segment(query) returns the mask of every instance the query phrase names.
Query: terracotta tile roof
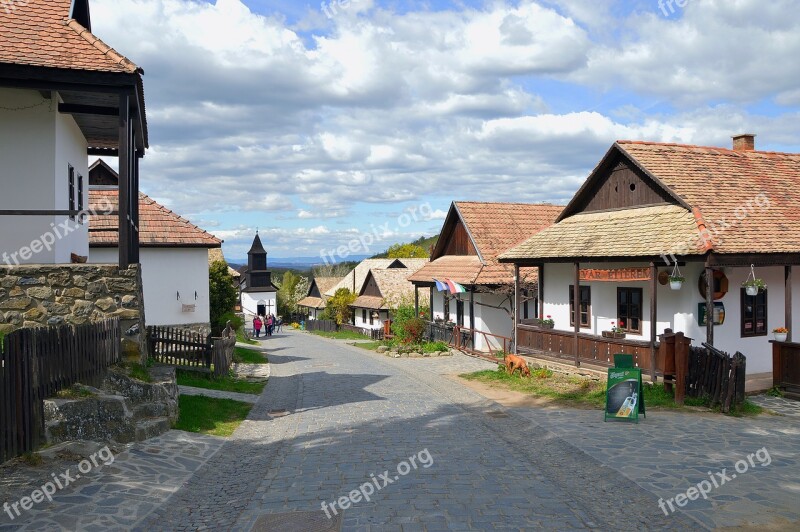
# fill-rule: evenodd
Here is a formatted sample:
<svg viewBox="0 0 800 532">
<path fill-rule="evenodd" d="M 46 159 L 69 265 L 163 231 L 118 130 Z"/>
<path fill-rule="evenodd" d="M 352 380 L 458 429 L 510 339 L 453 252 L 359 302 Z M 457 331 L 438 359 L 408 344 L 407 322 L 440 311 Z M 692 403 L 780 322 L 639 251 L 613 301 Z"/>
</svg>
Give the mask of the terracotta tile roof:
<svg viewBox="0 0 800 532">
<path fill-rule="evenodd" d="M 0 11 L 0 63 L 75 70 L 111 72 L 116 73 L 141 73 L 141 69 L 95 36 L 75 20 L 69 19 L 72 0 L 28 0 L 7 6 L 3 5 Z"/>
<path fill-rule="evenodd" d="M 351 306 L 359 308 L 378 309 L 387 309 L 396 308 L 401 301 L 413 302 L 415 293 L 414 286 L 408 279 L 409 274 L 413 272 L 413 269 L 391 268 L 389 269 L 372 269 L 371 271 L 382 297 L 365 295 L 359 296 Z M 428 304 L 429 294 L 424 291 L 420 291 L 420 305 Z"/>
<path fill-rule="evenodd" d="M 665 205 L 613 211 L 584 213 L 569 217 L 535 235 L 521 244 L 502 254 L 501 258 L 505 260 L 516 259 L 578 257 L 648 257 L 659 256 L 673 247 L 676 242 L 687 242 L 686 255 L 702 255 L 705 251 L 698 241 L 698 225 L 694 215 L 683 207 L 672 205 Z M 629 231 L 624 228 L 636 228 Z"/>
<path fill-rule="evenodd" d="M 202 247 L 213 248 L 220 247 L 223 242 L 145 195 L 140 193 L 139 198 L 140 219 L 139 236 L 141 247 Z M 91 247 L 110 247 L 117 246 L 119 241 L 118 230 L 118 215 L 99 215 L 89 216 L 89 241 Z M 116 211 L 118 203 L 119 190 L 89 190 L 89 209 L 100 213 L 110 204 Z"/>
<path fill-rule="evenodd" d="M 800 251 L 800 154 L 753 151 L 735 151 L 730 149 L 685 145 L 627 141 L 619 141 L 616 145 L 639 165 L 673 191 L 692 207 L 699 210 L 714 238 L 714 253 L 775 253 Z"/>
<path fill-rule="evenodd" d="M 474 242 L 480 258 L 472 256 L 443 256 L 437 258 L 412 276 L 409 280 L 428 283 L 435 279 L 450 279 L 461 284 L 472 285 L 490 285 L 513 284 L 514 266 L 498 263 L 497 258 L 499 254 L 523 242 L 533 234 L 553 224 L 564 207 L 555 205 L 541 204 L 479 202 L 454 202 L 455 207 Z M 535 282 L 538 274 L 533 270 L 527 275 L 529 282 Z"/>
<path fill-rule="evenodd" d="M 375 269 L 386 268 L 393 263 L 398 260 L 410 270 L 415 271 L 422 267 L 422 266 L 430 261 L 426 258 L 420 259 L 402 258 L 404 259 L 365 259 L 360 263 L 335 285 L 322 293 L 328 296 L 332 296 L 339 288 L 346 288 L 358 294 L 370 270 Z M 406 269 L 406 276 L 409 272 Z"/>
</svg>

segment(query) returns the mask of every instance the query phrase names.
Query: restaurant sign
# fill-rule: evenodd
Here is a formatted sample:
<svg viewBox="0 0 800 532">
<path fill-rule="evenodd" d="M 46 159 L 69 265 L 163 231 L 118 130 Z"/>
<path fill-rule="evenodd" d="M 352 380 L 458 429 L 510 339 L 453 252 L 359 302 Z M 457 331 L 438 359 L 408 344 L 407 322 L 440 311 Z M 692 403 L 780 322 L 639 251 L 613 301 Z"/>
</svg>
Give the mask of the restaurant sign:
<svg viewBox="0 0 800 532">
<path fill-rule="evenodd" d="M 610 282 L 633 281 L 649 281 L 651 278 L 651 272 L 649 267 L 644 267 L 640 268 L 625 268 L 608 270 L 598 269 L 580 269 L 580 281 Z"/>
</svg>

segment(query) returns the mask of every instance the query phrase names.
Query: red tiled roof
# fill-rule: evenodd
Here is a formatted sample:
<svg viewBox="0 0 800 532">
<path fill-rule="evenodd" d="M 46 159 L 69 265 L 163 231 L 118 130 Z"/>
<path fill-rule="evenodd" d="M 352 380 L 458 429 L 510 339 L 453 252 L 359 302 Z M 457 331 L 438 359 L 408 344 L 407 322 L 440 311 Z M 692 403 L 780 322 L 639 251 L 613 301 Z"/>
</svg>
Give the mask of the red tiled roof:
<svg viewBox="0 0 800 532">
<path fill-rule="evenodd" d="M 503 252 L 523 242 L 532 235 L 553 224 L 564 207 L 555 205 L 541 204 L 478 202 L 454 202 L 455 207 L 474 242 L 480 258 L 473 256 L 442 256 L 434 260 L 410 277 L 410 281 L 429 282 L 434 278 L 441 280 L 446 278 L 462 284 L 475 285 L 513 284 L 514 266 L 499 263 L 496 258 Z M 526 282 L 536 282 L 537 275 L 534 270 L 527 274 Z"/>
<path fill-rule="evenodd" d="M 0 10 L 0 63 L 77 70 L 119 73 L 141 73 L 141 69 L 102 41 L 73 19 L 69 19 L 72 0 L 28 0 L 24 2 L 3 3 Z"/>
<path fill-rule="evenodd" d="M 140 247 L 202 247 L 213 248 L 220 247 L 222 242 L 218 239 L 140 192 L 139 199 L 140 218 L 139 231 Z M 118 245 L 118 216 L 98 214 L 89 217 L 89 241 L 91 247 L 112 247 Z M 89 190 L 89 207 L 92 211 L 103 212 L 109 205 L 117 211 L 119 191 L 115 190 Z"/>
<path fill-rule="evenodd" d="M 724 148 L 628 141 L 618 141 L 617 146 L 641 167 L 655 177 L 693 208 L 699 209 L 702 219 L 713 237 L 713 251 L 717 253 L 767 253 L 800 252 L 800 154 L 754 151 L 736 151 Z"/>
</svg>

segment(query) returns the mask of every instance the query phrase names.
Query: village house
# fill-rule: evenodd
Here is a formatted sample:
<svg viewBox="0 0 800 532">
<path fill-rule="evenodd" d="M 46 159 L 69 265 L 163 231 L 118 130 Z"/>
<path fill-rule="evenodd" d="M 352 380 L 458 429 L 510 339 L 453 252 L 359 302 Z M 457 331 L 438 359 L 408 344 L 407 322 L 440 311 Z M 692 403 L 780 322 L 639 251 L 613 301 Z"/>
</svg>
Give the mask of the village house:
<svg viewBox="0 0 800 532">
<path fill-rule="evenodd" d="M 277 315 L 277 294 L 278 288 L 272 283 L 271 276 L 267 263 L 267 252 L 264 247 L 257 232 L 248 254 L 248 264 L 242 273 L 240 288 L 240 302 L 243 316 L 247 325 L 257 316 Z"/>
<path fill-rule="evenodd" d="M 342 279 L 338 277 L 315 277 L 310 283 L 306 297 L 297 302 L 298 311 L 305 316 L 307 320 L 316 320 L 324 312 L 327 302 L 328 297 L 326 293 L 329 289 L 339 283 Z"/>
<path fill-rule="evenodd" d="M 789 340 L 800 319 L 792 314 L 792 302 L 800 287 L 800 280 L 793 277 L 793 268 L 800 260 L 800 213 L 800 154 L 756 151 L 754 135 L 734 136 L 733 149 L 647 142 L 616 141 L 560 215 L 556 223 L 500 256 L 500 261 L 519 267 L 539 267 L 539 315 L 552 315 L 552 328 L 519 323 L 516 334 L 519 352 L 543 352 L 581 362 L 613 364 L 613 353 L 633 353 L 636 365 L 654 374 L 656 343 L 667 328 L 683 333 L 698 345 L 704 341 L 730 354 L 738 351 L 747 356 L 747 376 L 773 372 L 773 329 L 787 327 Z M 746 288 L 743 284 L 763 285 L 767 287 Z"/>
<path fill-rule="evenodd" d="M 354 326 L 370 329 L 381 329 L 385 321 L 392 318 L 392 311 L 396 310 L 401 304 L 416 304 L 417 309 L 421 305 L 428 306 L 429 302 L 427 294 L 423 294 L 422 300 L 415 298 L 415 287 L 407 278 L 423 265 L 427 263 L 427 259 L 400 259 L 404 267 L 371 268 L 367 274 L 356 299 L 351 305 L 354 311 Z"/>
<path fill-rule="evenodd" d="M 140 192 L 138 209 L 139 219 L 140 260 L 147 325 L 174 326 L 199 330 L 209 328 L 210 310 L 208 251 L 219 248 L 223 242 Z M 103 206 L 111 206 L 116 210 L 119 196 L 118 174 L 103 161 L 98 159 L 89 169 L 89 206 L 91 211 L 98 213 L 89 216 L 89 263 L 112 263 L 118 254 L 118 221 L 115 215 L 102 214 Z"/>
<path fill-rule="evenodd" d="M 515 281 L 513 266 L 497 262 L 497 255 L 522 242 L 538 231 L 552 224 L 564 206 L 540 204 L 476 202 L 453 202 L 450 208 L 429 262 L 408 279 L 417 287 L 429 290 L 432 303 L 432 318 L 435 323 L 468 330 L 476 351 L 501 350 L 510 343 L 514 327 L 513 317 Z M 537 280 L 537 268 L 521 268 L 519 283 L 523 291 L 520 303 L 520 318 L 533 320 L 539 316 L 536 296 Z"/>
</svg>

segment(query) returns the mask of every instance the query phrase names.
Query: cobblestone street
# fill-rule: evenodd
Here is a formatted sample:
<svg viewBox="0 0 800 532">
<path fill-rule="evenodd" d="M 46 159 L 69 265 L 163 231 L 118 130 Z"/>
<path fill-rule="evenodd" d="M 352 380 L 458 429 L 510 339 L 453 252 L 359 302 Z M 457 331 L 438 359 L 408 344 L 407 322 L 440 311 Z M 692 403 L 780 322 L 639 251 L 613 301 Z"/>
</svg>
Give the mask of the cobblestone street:
<svg viewBox="0 0 800 532">
<path fill-rule="evenodd" d="M 348 530 L 462 530 L 695 529 L 735 526 L 782 530 L 797 528 L 798 456 L 800 449 L 800 421 L 794 416 L 741 418 L 654 411 L 638 425 L 603 423 L 600 412 L 557 408 L 504 408 L 465 387 L 451 375 L 496 367 L 493 363 L 463 356 L 428 359 L 394 359 L 338 342 L 298 332 L 284 332 L 263 343 L 270 354 L 270 382 L 249 416 L 230 440 L 189 435 L 177 431 L 134 447 L 73 491 L 66 490 L 12 524 L 0 520 L 0 528 L 115 530 L 270 530 L 263 519 L 283 518 L 283 530 L 309 530 L 304 512 L 315 512 L 317 520 L 329 524 L 321 505 Z M 763 447 L 770 452 L 771 464 L 756 468 L 669 516 L 659 508 L 659 498 L 673 498 L 708 477 L 707 471 L 734 470 L 734 463 Z M 376 486 L 368 501 L 350 493 L 367 483 Z M 193 449 L 194 456 L 182 461 L 184 449 Z"/>
</svg>

